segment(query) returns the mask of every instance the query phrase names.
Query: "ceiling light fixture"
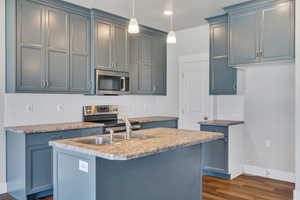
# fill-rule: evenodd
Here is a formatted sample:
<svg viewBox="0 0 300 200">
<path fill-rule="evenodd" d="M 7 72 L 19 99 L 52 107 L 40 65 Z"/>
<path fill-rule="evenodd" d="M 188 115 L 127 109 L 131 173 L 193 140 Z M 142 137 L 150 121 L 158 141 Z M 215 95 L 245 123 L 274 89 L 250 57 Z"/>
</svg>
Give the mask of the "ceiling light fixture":
<svg viewBox="0 0 300 200">
<path fill-rule="evenodd" d="M 131 34 L 136 34 L 140 32 L 139 27 L 139 26 L 138 22 L 135 16 L 135 0 L 132 0 L 132 18 L 130 20 L 128 28 L 128 32 Z"/>
<path fill-rule="evenodd" d="M 176 44 L 177 40 L 176 38 L 176 34 L 174 30 L 173 20 L 173 16 L 171 14 L 170 19 L 170 32 L 168 34 L 167 39 L 167 43 L 170 44 Z"/>
<path fill-rule="evenodd" d="M 171 10 L 165 10 L 164 13 L 164 15 L 169 16 L 173 15 L 173 11 Z"/>
</svg>

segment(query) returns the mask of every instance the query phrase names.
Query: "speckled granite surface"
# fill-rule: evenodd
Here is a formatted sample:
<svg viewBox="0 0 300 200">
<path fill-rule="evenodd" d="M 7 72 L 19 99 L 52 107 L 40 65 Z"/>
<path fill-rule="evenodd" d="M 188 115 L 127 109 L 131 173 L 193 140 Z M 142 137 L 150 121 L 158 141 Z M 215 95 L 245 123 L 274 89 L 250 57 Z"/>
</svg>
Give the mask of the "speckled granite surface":
<svg viewBox="0 0 300 200">
<path fill-rule="evenodd" d="M 5 130 L 24 134 L 28 134 L 41 133 L 58 131 L 71 130 L 79 129 L 90 128 L 102 127 L 105 125 L 103 124 L 98 123 L 80 122 L 74 122 L 72 123 L 68 123 L 48 124 L 36 125 L 28 126 L 24 126 L 10 127 L 6 127 Z"/>
<path fill-rule="evenodd" d="M 141 123 L 153 122 L 166 121 L 174 120 L 178 120 L 178 117 L 174 117 L 158 116 L 153 116 L 149 117 L 144 117 L 130 118 L 130 120 L 135 121 L 137 121 Z"/>
<path fill-rule="evenodd" d="M 199 131 L 194 131 L 177 129 L 165 128 L 154 128 L 156 129 L 151 129 L 135 131 L 134 134 L 140 134 L 149 136 L 153 137 L 146 139 L 135 139 L 125 140 L 118 142 L 114 142 L 111 144 L 98 145 L 86 144 L 78 143 L 83 139 L 89 139 L 99 137 L 109 137 L 107 136 L 95 136 L 56 141 L 50 142 L 50 145 L 59 148 L 86 154 L 110 160 L 129 160 L 147 156 L 163 152 L 182 147 L 190 146 L 218 139 L 225 136 L 221 133 L 215 133 Z"/>
<path fill-rule="evenodd" d="M 202 125 L 207 125 L 222 126 L 231 126 L 235 125 L 244 124 L 244 122 L 243 121 L 239 121 L 225 120 L 209 120 L 205 121 L 202 121 L 198 123 Z"/>
<path fill-rule="evenodd" d="M 10 127 L 6 127 L 5 130 L 11 131 L 19 133 L 28 134 L 41 133 L 58 131 L 71 130 L 88 128 L 103 127 L 104 125 L 105 124 L 98 123 L 78 122 L 75 122 L 71 123 L 66 123 L 48 124 L 34 125 L 22 126 Z M 159 121 L 163 121 L 176 120 L 179 118 L 175 117 L 153 116 L 155 117 L 144 117 L 130 118 L 129 120 L 133 121 L 137 121 L 141 123 L 154 122 Z"/>
</svg>

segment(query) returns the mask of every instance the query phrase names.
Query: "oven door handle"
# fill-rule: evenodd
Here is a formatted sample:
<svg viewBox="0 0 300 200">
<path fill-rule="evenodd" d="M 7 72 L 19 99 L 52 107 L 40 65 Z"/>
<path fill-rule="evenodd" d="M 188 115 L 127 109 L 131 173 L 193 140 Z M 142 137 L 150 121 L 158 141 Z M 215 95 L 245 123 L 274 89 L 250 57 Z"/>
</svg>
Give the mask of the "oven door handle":
<svg viewBox="0 0 300 200">
<path fill-rule="evenodd" d="M 126 78 L 125 77 L 121 77 L 121 83 L 122 81 L 121 86 L 121 91 L 124 92 L 126 91 Z"/>
</svg>

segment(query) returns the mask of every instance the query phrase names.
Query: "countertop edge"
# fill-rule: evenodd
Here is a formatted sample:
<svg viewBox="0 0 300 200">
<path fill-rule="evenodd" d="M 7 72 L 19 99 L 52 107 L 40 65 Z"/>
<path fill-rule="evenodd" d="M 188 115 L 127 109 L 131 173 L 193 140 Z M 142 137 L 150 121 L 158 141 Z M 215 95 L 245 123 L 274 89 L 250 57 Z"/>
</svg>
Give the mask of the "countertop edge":
<svg viewBox="0 0 300 200">
<path fill-rule="evenodd" d="M 82 127 L 70 127 L 54 128 L 52 127 L 67 125 L 65 126 L 71 125 L 70 126 L 75 124 L 86 123 L 84 122 L 65 122 L 67 123 L 63 123 L 43 124 L 34 125 L 16 126 L 12 126 L 4 127 L 4 132 L 8 131 L 16 133 L 29 135 L 32 134 L 47 133 L 60 131 L 77 130 L 92 128 L 100 128 L 105 126 L 103 124 L 99 124 L 91 125 L 84 127 L 82 124 Z M 147 123 L 163 121 L 169 121 L 176 120 L 180 119 L 178 117 L 166 116 L 149 116 L 145 117 L 136 117 L 130 118 L 128 119 L 133 121 L 137 121 L 141 123 Z M 47 131 L 47 126 L 53 126 L 49 128 L 48 129 Z M 154 119 L 157 118 L 159 119 Z"/>
<path fill-rule="evenodd" d="M 179 148 L 183 148 L 200 144 L 224 138 L 224 136 L 215 136 L 214 138 L 206 139 L 201 139 L 201 141 L 197 140 L 199 141 L 190 142 L 186 144 L 175 145 L 171 147 L 167 147 L 159 149 L 155 151 L 142 153 L 138 155 L 129 156 L 115 155 L 105 153 L 88 149 L 80 147 L 77 147 L 70 144 L 66 144 L 58 143 L 54 141 L 50 141 L 49 144 L 50 146 L 65 150 L 71 151 L 83 154 L 86 154 L 90 156 L 93 156 L 109 160 L 116 161 L 126 161 L 145 157 L 165 152 L 173 150 Z"/>
</svg>

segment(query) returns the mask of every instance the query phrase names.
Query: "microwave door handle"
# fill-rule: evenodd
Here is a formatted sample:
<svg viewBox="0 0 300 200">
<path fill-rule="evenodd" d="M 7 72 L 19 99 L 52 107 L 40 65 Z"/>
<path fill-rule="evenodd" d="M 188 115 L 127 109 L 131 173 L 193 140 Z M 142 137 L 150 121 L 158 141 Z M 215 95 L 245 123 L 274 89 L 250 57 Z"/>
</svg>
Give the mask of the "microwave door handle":
<svg viewBox="0 0 300 200">
<path fill-rule="evenodd" d="M 122 85 L 121 91 L 124 92 L 126 89 L 126 81 L 125 77 L 121 77 Z"/>
</svg>

